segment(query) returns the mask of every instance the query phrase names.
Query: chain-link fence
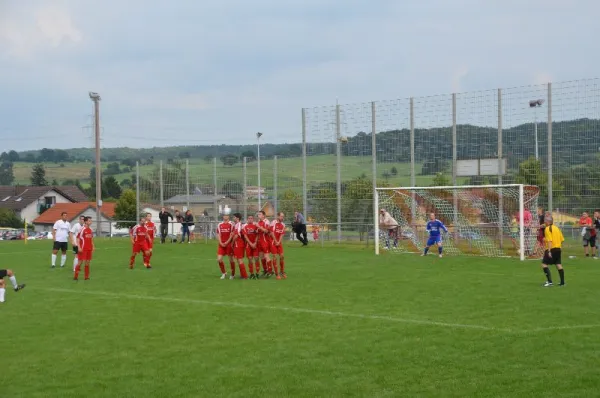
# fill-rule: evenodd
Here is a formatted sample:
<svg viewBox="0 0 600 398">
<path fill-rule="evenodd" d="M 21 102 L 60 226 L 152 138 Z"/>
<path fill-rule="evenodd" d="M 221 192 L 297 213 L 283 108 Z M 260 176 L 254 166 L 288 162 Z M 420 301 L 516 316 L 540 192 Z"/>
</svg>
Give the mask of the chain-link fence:
<svg viewBox="0 0 600 398">
<path fill-rule="evenodd" d="M 191 159 L 137 167 L 138 207 L 164 206 L 171 210 L 191 210 L 199 222 L 214 222 L 220 209 L 226 206 L 246 216 L 262 209 L 270 216 L 283 210 L 289 223 L 295 210 L 303 211 L 309 225 L 322 225 L 335 240 L 353 240 L 354 234 L 367 241 L 373 218 L 373 190 L 376 185 L 393 187 L 524 183 L 541 187 L 539 202 L 544 208 L 550 208 L 567 223 L 576 223 L 580 213 L 600 207 L 600 79 L 444 95 L 302 109 L 302 157 L 263 157 L 259 159 L 229 155 L 219 158 Z"/>
</svg>

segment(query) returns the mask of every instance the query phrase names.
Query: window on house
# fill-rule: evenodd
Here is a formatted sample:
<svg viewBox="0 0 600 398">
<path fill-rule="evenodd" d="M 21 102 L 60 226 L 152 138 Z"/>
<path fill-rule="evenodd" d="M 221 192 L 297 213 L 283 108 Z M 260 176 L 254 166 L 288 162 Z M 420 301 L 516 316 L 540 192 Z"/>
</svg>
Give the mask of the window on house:
<svg viewBox="0 0 600 398">
<path fill-rule="evenodd" d="M 53 206 L 55 203 L 56 205 L 56 197 L 52 196 L 47 196 L 45 197 L 44 198 L 44 204 L 47 206 Z"/>
</svg>

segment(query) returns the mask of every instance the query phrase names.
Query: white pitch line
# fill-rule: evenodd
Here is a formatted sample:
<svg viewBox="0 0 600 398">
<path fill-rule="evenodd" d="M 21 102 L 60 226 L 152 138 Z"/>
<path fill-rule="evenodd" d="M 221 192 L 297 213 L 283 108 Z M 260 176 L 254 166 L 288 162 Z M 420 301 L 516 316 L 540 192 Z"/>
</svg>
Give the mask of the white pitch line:
<svg viewBox="0 0 600 398">
<path fill-rule="evenodd" d="M 587 329 L 600 328 L 600 324 L 589 324 L 587 325 L 575 325 L 555 326 L 539 328 L 538 328 L 522 331 L 525 333 L 539 332 L 552 331 L 562 330 L 583 329 Z"/>
<path fill-rule="evenodd" d="M 225 302 L 202 300 L 138 295 L 120 294 L 98 291 L 77 291 L 69 289 L 51 288 L 42 289 L 42 290 L 65 293 L 69 293 L 93 295 L 113 298 L 118 299 L 133 299 L 198 304 L 229 307 L 256 309 L 263 309 L 300 313 L 314 314 L 332 316 L 386 321 L 390 322 L 444 327 L 449 328 L 479 330 L 496 332 L 513 333 L 514 330 L 480 325 L 450 323 L 434 321 L 392 317 L 390 316 L 357 314 L 331 311 L 300 308 L 269 306 L 264 306 L 231 302 Z"/>
</svg>

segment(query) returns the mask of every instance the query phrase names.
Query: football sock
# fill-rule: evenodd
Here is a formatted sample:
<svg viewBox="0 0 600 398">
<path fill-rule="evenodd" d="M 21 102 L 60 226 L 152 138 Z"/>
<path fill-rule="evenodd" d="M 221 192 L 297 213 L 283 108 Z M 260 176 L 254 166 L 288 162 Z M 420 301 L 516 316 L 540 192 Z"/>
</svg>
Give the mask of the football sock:
<svg viewBox="0 0 600 398">
<path fill-rule="evenodd" d="M 62 267 L 66 264 L 66 260 L 67 258 L 66 254 L 64 255 L 62 255 L 61 258 L 61 267 Z"/>
<path fill-rule="evenodd" d="M 234 276 L 235 275 L 236 265 L 233 261 L 230 261 L 231 276 Z"/>
<path fill-rule="evenodd" d="M 544 269 L 543 267 L 543 272 L 545 273 L 547 280 L 549 283 L 553 283 L 552 282 L 551 274 L 549 268 L 545 267 Z"/>
<path fill-rule="evenodd" d="M 14 275 L 10 277 L 9 276 L 9 280 L 10 280 L 12 284 L 14 289 L 17 289 L 18 286 L 17 281 L 15 276 Z"/>
<path fill-rule="evenodd" d="M 429 247 L 426 247 L 424 250 L 424 254 L 427 254 L 429 250 Z"/>
<path fill-rule="evenodd" d="M 261 260 L 263 271 L 267 271 L 267 260 L 264 258 L 261 259 Z"/>
<path fill-rule="evenodd" d="M 284 273 L 284 259 L 282 258 L 281 257 L 279 262 L 280 266 L 280 269 L 281 273 Z"/>
<path fill-rule="evenodd" d="M 135 262 L 135 257 L 137 256 L 133 255 L 130 258 L 130 266 L 133 266 Z"/>
<path fill-rule="evenodd" d="M 76 256 L 73 261 L 73 269 L 74 271 L 78 263 L 78 260 Z"/>
<path fill-rule="evenodd" d="M 274 260 L 271 262 L 272 266 L 271 271 L 273 271 L 277 276 L 278 272 L 277 264 L 276 260 Z"/>
<path fill-rule="evenodd" d="M 249 260 L 248 263 L 248 269 L 250 274 L 253 275 L 254 273 L 254 268 L 252 260 Z"/>
<path fill-rule="evenodd" d="M 560 278 L 560 279 L 561 282 L 559 283 L 563 284 L 565 283 L 564 276 L 564 269 L 559 269 L 558 271 Z"/>
<path fill-rule="evenodd" d="M 222 274 L 226 274 L 225 265 L 223 261 L 218 261 L 219 266 Z"/>
<path fill-rule="evenodd" d="M 78 279 L 80 271 L 80 265 L 77 265 L 75 269 L 74 278 L 74 279 Z"/>
<path fill-rule="evenodd" d="M 57 255 L 56 254 L 52 254 L 51 259 L 52 259 L 51 264 L 53 266 L 57 265 L 56 264 Z"/>
<path fill-rule="evenodd" d="M 245 265 L 243 261 L 240 261 L 239 266 L 240 270 L 240 274 L 242 278 L 248 278 L 248 276 Z"/>
<path fill-rule="evenodd" d="M 270 260 L 266 260 L 267 273 L 268 272 L 272 272 L 272 261 Z"/>
<path fill-rule="evenodd" d="M 438 250 L 439 254 L 442 254 L 443 250 L 443 247 L 439 246 L 441 247 L 438 247 Z"/>
<path fill-rule="evenodd" d="M 5 301 L 5 288 L 0 288 L 0 303 Z"/>
<path fill-rule="evenodd" d="M 86 264 L 84 268 L 84 273 L 85 279 L 89 279 L 90 273 L 90 266 Z"/>
</svg>

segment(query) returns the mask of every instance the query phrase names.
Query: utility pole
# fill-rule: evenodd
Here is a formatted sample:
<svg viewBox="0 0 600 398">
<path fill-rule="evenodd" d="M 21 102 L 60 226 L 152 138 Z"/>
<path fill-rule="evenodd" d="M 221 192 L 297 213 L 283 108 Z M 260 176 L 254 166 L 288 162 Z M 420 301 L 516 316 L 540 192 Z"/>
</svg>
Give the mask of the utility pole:
<svg viewBox="0 0 600 398">
<path fill-rule="evenodd" d="M 101 99 L 100 94 L 91 91 L 89 94 L 90 99 L 94 102 L 94 117 L 95 139 L 95 157 L 96 201 L 96 236 L 99 236 L 101 232 L 101 208 L 102 204 L 101 191 L 102 184 L 101 179 L 100 133 L 99 103 Z"/>
</svg>

